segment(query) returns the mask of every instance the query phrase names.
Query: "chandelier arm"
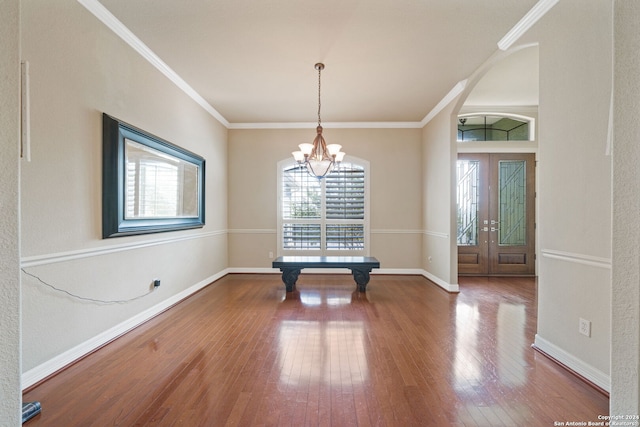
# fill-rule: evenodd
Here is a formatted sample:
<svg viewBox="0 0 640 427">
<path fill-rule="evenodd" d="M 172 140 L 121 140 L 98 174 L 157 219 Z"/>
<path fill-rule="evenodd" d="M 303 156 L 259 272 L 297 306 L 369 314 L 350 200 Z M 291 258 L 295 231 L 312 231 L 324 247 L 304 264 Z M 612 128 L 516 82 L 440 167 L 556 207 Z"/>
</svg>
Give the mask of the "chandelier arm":
<svg viewBox="0 0 640 427">
<path fill-rule="evenodd" d="M 313 148 L 309 156 L 309 159 L 318 160 L 332 160 L 332 156 L 329 156 L 328 151 L 326 147 L 326 143 L 321 133 L 318 133 L 316 137 L 313 142 Z"/>
</svg>

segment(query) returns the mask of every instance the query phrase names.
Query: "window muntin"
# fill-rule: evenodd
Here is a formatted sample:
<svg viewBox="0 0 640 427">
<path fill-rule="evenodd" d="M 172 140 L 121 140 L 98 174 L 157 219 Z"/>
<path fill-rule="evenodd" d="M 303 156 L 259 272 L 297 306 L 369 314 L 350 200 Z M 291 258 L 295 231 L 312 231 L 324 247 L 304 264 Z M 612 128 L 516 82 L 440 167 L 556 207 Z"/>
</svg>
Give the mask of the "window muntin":
<svg viewBox="0 0 640 427">
<path fill-rule="evenodd" d="M 366 162 L 350 161 L 343 161 L 338 169 L 334 170 L 324 178 L 320 180 L 309 175 L 305 168 L 284 160 L 279 167 L 279 248 L 281 253 L 286 254 L 300 253 L 309 254 L 336 254 L 367 255 L 368 230 L 366 222 L 367 210 L 367 173 Z"/>
</svg>

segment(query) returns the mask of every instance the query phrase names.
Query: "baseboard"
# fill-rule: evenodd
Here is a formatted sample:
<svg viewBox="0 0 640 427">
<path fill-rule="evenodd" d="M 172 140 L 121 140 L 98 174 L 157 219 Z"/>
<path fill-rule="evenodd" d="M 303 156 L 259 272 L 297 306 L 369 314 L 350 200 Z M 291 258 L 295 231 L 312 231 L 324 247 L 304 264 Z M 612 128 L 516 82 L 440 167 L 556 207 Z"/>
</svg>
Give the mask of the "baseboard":
<svg viewBox="0 0 640 427">
<path fill-rule="evenodd" d="M 459 284 L 451 284 L 443 280 L 429 272 L 425 270 L 422 270 L 422 275 L 442 288 L 448 292 L 453 293 L 459 293 Z"/>
<path fill-rule="evenodd" d="M 22 389 L 24 390 L 30 387 L 98 349 L 116 338 L 144 323 L 167 309 L 229 273 L 228 268 L 216 274 L 211 276 L 158 304 L 117 325 L 110 329 L 74 347 L 38 366 L 27 371 L 22 374 Z"/>
<path fill-rule="evenodd" d="M 227 269 L 228 274 L 281 274 L 280 270 L 276 268 L 264 268 L 242 267 L 232 267 Z"/>
<path fill-rule="evenodd" d="M 448 292 L 455 293 L 459 292 L 459 284 L 451 284 L 428 272 L 422 269 L 388 269 L 383 268 L 372 270 L 371 275 L 421 275 L 434 283 Z M 244 268 L 231 268 L 227 269 L 229 273 L 265 274 L 280 274 L 280 270 L 275 268 Z M 304 273 L 317 274 L 351 274 L 350 270 L 346 268 L 324 269 L 314 269 L 304 269 Z"/>
<path fill-rule="evenodd" d="M 536 334 L 535 338 L 534 347 L 546 355 L 588 381 L 592 383 L 597 387 L 608 393 L 610 392 L 611 384 L 610 376 L 588 364 Z"/>
</svg>

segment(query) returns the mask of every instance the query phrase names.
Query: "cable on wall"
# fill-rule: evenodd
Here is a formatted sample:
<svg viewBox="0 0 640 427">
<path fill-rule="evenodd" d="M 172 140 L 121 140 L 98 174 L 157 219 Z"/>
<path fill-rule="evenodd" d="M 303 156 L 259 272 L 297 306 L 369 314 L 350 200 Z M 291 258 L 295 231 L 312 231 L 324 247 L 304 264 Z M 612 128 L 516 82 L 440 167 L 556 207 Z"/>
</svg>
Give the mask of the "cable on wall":
<svg viewBox="0 0 640 427">
<path fill-rule="evenodd" d="M 104 300 L 85 297 L 78 295 L 57 287 L 46 282 L 39 277 L 33 274 L 28 272 L 23 268 L 20 270 L 25 274 L 36 279 L 40 283 L 58 292 L 63 293 L 73 298 L 84 301 L 100 304 L 123 304 L 131 302 L 142 298 L 154 292 L 155 286 L 151 288 L 148 292 L 142 295 L 128 299 L 124 300 Z"/>
</svg>

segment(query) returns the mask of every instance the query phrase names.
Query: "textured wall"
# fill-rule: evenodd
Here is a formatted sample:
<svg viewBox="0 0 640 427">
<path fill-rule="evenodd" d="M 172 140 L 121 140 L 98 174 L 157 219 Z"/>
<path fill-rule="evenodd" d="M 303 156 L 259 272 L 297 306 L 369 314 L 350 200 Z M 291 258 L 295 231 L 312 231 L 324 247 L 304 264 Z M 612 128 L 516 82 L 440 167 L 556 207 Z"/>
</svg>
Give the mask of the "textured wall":
<svg viewBox="0 0 640 427">
<path fill-rule="evenodd" d="M 640 208 L 640 92 L 640 33 L 637 26 L 640 21 L 640 3 L 635 0 L 616 0 L 615 5 L 615 133 L 613 153 L 613 272 L 612 309 L 611 414 L 621 415 L 640 414 L 639 375 L 640 339 L 640 230 L 637 219 Z"/>
<path fill-rule="evenodd" d="M 0 0 L 0 112 L 0 172 L 0 344 L 0 426 L 20 426 L 21 402 L 20 371 L 20 288 L 19 263 L 19 207 L 18 203 L 19 179 L 19 96 L 20 92 L 19 71 L 19 0 Z"/>
</svg>

